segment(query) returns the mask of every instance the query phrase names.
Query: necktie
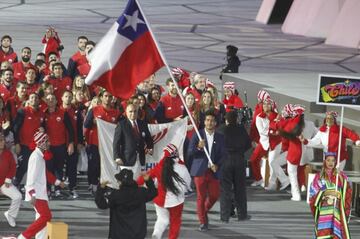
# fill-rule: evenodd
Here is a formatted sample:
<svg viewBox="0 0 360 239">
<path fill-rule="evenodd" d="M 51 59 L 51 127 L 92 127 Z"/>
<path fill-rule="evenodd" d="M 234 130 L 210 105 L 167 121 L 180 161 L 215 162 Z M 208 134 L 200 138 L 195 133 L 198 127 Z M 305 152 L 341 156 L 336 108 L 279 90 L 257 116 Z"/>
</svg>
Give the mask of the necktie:
<svg viewBox="0 0 360 239">
<path fill-rule="evenodd" d="M 133 130 L 134 132 L 136 137 L 139 137 L 140 136 L 138 127 L 137 126 L 136 121 L 133 121 L 132 128 L 133 126 Z"/>
</svg>

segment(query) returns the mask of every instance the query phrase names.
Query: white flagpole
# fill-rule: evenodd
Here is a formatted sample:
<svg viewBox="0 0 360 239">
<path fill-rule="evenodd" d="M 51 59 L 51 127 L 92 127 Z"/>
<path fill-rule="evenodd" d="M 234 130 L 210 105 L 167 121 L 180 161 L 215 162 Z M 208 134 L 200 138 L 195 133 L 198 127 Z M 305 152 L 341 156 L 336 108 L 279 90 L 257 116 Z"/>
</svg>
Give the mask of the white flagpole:
<svg viewBox="0 0 360 239">
<path fill-rule="evenodd" d="M 151 35 L 154 40 L 155 44 L 164 63 L 170 76 L 174 83 L 177 90 L 181 100 L 184 106 L 192 124 L 197 135 L 200 141 L 202 138 L 195 123 L 190 111 L 187 106 L 178 85 L 171 72 L 170 68 L 158 43 L 154 35 L 150 25 L 142 9 L 138 0 L 134 0 L 137 4 L 147 26 Z M 204 147 L 204 151 L 206 155 L 211 166 L 214 165 L 210 157 L 210 155 L 206 147 Z"/>
<path fill-rule="evenodd" d="M 340 161 L 341 146 L 342 142 L 342 136 L 343 124 L 344 106 L 341 106 L 341 114 L 340 123 L 339 140 L 338 146 L 337 159 L 337 163 L 336 170 L 337 168 L 336 181 L 336 185 L 335 192 L 337 195 L 338 190 L 339 177 Z M 334 204 L 334 208 L 336 207 L 337 201 L 337 196 L 335 198 Z"/>
</svg>

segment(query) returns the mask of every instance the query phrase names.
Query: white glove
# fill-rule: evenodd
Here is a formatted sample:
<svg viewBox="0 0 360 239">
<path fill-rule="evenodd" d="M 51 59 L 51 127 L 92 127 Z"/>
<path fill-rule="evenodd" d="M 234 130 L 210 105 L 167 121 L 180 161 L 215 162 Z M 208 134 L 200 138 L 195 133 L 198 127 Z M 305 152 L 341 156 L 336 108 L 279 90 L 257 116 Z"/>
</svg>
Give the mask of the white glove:
<svg viewBox="0 0 360 239">
<path fill-rule="evenodd" d="M 355 143 L 356 146 L 360 146 L 360 140 L 357 140 Z"/>
</svg>

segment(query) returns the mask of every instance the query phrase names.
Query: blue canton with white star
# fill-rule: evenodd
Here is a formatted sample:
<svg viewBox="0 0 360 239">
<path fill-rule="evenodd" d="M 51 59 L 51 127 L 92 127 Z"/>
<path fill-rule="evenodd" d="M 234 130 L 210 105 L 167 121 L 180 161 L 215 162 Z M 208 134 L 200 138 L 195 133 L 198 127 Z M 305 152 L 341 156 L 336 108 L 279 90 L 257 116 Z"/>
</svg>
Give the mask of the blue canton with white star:
<svg viewBox="0 0 360 239">
<path fill-rule="evenodd" d="M 123 14 L 119 17 L 117 21 L 119 25 L 118 30 L 117 28 L 118 33 L 132 41 L 134 41 L 144 33 L 148 31 L 148 29 L 145 23 L 145 21 L 141 13 L 135 0 L 129 0 L 129 1 L 125 9 Z"/>
</svg>

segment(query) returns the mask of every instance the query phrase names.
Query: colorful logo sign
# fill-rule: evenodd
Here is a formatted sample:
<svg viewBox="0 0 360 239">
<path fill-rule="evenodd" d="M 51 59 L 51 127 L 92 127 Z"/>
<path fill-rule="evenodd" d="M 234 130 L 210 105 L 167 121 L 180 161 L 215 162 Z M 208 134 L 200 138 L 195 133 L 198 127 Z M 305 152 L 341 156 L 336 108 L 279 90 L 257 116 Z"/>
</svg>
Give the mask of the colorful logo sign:
<svg viewBox="0 0 360 239">
<path fill-rule="evenodd" d="M 323 104 L 343 105 L 347 105 L 360 106 L 360 79 L 354 78 L 355 77 L 350 77 L 330 76 L 320 75 L 319 79 L 318 98 L 318 102 L 316 103 Z"/>
</svg>

